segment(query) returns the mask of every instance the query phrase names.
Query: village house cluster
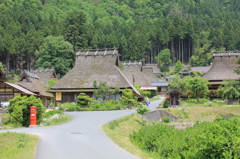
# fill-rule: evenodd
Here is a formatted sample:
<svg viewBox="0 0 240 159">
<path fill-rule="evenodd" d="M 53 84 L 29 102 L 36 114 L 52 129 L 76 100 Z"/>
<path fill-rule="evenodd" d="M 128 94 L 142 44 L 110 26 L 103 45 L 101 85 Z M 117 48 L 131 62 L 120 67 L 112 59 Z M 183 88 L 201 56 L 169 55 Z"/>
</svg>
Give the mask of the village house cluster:
<svg viewBox="0 0 240 159">
<path fill-rule="evenodd" d="M 76 102 L 78 94 L 82 92 L 85 93 L 91 97 L 94 97 L 93 93 L 95 89 L 93 85 L 94 81 L 101 82 L 106 82 L 107 85 L 116 88 L 116 87 L 120 88 L 120 93 L 116 95 L 115 99 L 119 99 L 121 95 L 121 91 L 125 89 L 132 89 L 136 96 L 140 97 L 141 95 L 134 86 L 134 84 L 138 84 L 142 90 L 150 90 L 157 91 L 157 94 L 166 94 L 168 86 L 169 79 L 165 81 L 161 81 L 160 78 L 162 74 L 159 70 L 157 64 L 147 64 L 143 65 L 142 62 L 122 62 L 120 64 L 118 52 L 116 49 L 94 49 L 90 50 L 81 50 L 76 53 L 76 59 L 74 67 L 54 85 L 48 91 L 45 86 L 49 86 L 48 80 L 57 80 L 54 69 L 33 70 L 29 71 L 24 69 L 19 79 L 15 84 L 7 83 L 4 74 L 0 71 L 0 101 L 5 102 L 17 96 L 28 95 L 28 96 L 33 95 L 42 99 L 44 106 L 48 105 L 47 101 L 54 98 L 55 103 Z M 215 90 L 222 84 L 223 80 L 229 79 L 238 80 L 240 76 L 232 71 L 238 66 L 235 61 L 239 55 L 238 53 L 215 53 L 213 56 L 213 61 L 212 66 L 206 67 L 193 67 L 193 70 L 201 71 L 206 74 L 203 77 L 211 83 L 209 89 Z M 178 73 L 182 76 L 189 75 L 193 75 L 191 71 L 185 70 Z"/>
</svg>

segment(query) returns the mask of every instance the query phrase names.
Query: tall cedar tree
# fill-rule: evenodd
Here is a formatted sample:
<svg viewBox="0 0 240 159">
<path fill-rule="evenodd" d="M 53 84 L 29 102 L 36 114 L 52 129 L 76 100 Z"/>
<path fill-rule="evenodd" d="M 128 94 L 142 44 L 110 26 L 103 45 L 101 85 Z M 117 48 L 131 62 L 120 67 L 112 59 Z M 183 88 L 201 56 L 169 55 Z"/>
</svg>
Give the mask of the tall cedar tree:
<svg viewBox="0 0 240 159">
<path fill-rule="evenodd" d="M 64 32 L 63 32 L 65 40 L 66 40 L 72 44 L 75 52 L 81 48 L 83 48 L 87 47 L 87 41 L 85 33 L 86 33 L 85 22 L 86 24 L 86 15 L 82 12 L 74 12 L 68 14 L 65 21 Z"/>
</svg>

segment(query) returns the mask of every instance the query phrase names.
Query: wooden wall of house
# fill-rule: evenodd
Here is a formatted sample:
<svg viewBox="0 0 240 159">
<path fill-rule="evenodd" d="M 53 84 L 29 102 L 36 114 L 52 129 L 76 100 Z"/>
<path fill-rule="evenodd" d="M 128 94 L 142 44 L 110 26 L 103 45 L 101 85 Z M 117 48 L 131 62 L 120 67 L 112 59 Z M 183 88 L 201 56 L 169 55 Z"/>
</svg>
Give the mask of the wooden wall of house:
<svg viewBox="0 0 240 159">
<path fill-rule="evenodd" d="M 21 92 L 17 90 L 12 88 L 12 87 L 9 86 L 4 84 L 3 82 L 1 85 L 0 83 L 0 101 L 10 101 L 8 100 L 12 99 L 17 96 L 21 96 Z"/>
</svg>

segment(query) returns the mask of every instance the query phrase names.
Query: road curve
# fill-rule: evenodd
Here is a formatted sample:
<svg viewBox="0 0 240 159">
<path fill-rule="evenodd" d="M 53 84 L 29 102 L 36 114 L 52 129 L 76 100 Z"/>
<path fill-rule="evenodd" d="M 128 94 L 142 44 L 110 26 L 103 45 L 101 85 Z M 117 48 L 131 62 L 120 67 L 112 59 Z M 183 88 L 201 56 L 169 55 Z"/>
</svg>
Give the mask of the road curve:
<svg viewBox="0 0 240 159">
<path fill-rule="evenodd" d="M 117 145 L 112 142 L 105 134 L 102 130 L 101 126 L 106 123 L 110 121 L 137 112 L 134 110 L 119 110 L 117 111 L 97 111 L 75 112 L 66 112 L 66 114 L 71 116 L 74 118 L 67 123 L 56 126 L 43 127 L 29 128 L 13 129 L 9 130 L 1 130 L 0 132 L 7 132 L 5 131 L 32 134 L 40 136 L 40 140 L 35 158 L 36 159 L 137 159 L 137 157 L 124 150 Z M 155 101 L 150 104 L 150 108 L 153 109 L 157 107 L 161 101 L 160 99 L 159 101 Z"/>
</svg>

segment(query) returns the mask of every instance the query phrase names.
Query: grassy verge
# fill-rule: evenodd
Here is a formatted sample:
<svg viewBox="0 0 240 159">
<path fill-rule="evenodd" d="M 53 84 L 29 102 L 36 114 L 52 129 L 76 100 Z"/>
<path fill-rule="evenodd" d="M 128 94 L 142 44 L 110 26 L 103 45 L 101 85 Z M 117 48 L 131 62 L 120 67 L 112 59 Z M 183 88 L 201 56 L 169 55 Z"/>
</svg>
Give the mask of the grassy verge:
<svg viewBox="0 0 240 159">
<path fill-rule="evenodd" d="M 124 149 L 129 152 L 143 159 L 152 159 L 151 156 L 152 155 L 145 152 L 144 152 L 140 149 L 131 143 L 129 139 L 129 135 L 133 133 L 133 131 L 136 131 L 140 129 L 142 120 L 138 115 L 134 114 L 133 115 L 127 116 L 108 123 L 102 126 L 103 130 L 111 140 Z M 117 125 L 114 127 L 113 129 L 113 125 Z"/>
<path fill-rule="evenodd" d="M 55 114 L 55 115 L 49 118 L 43 119 L 43 122 L 39 125 L 42 126 L 50 126 L 59 125 L 67 122 L 71 120 L 72 118 L 72 117 L 65 114 Z"/>
<path fill-rule="evenodd" d="M 14 133 L 9 132 L 5 133 L 0 133 L 0 158 L 3 159 L 32 159 L 35 157 L 36 149 L 37 146 L 39 141 L 39 137 L 37 136 L 29 135 L 22 133 Z"/>
<path fill-rule="evenodd" d="M 200 101 L 198 103 L 196 99 L 189 99 L 191 100 L 181 102 L 181 106 L 179 107 L 172 108 L 166 109 L 165 110 L 183 119 L 183 123 L 185 121 L 212 121 L 219 115 L 231 117 L 235 116 L 239 116 L 240 118 L 240 106 L 238 105 L 227 105 L 224 101 L 218 100 L 208 101 L 210 100 L 204 99 L 200 99 Z"/>
</svg>

